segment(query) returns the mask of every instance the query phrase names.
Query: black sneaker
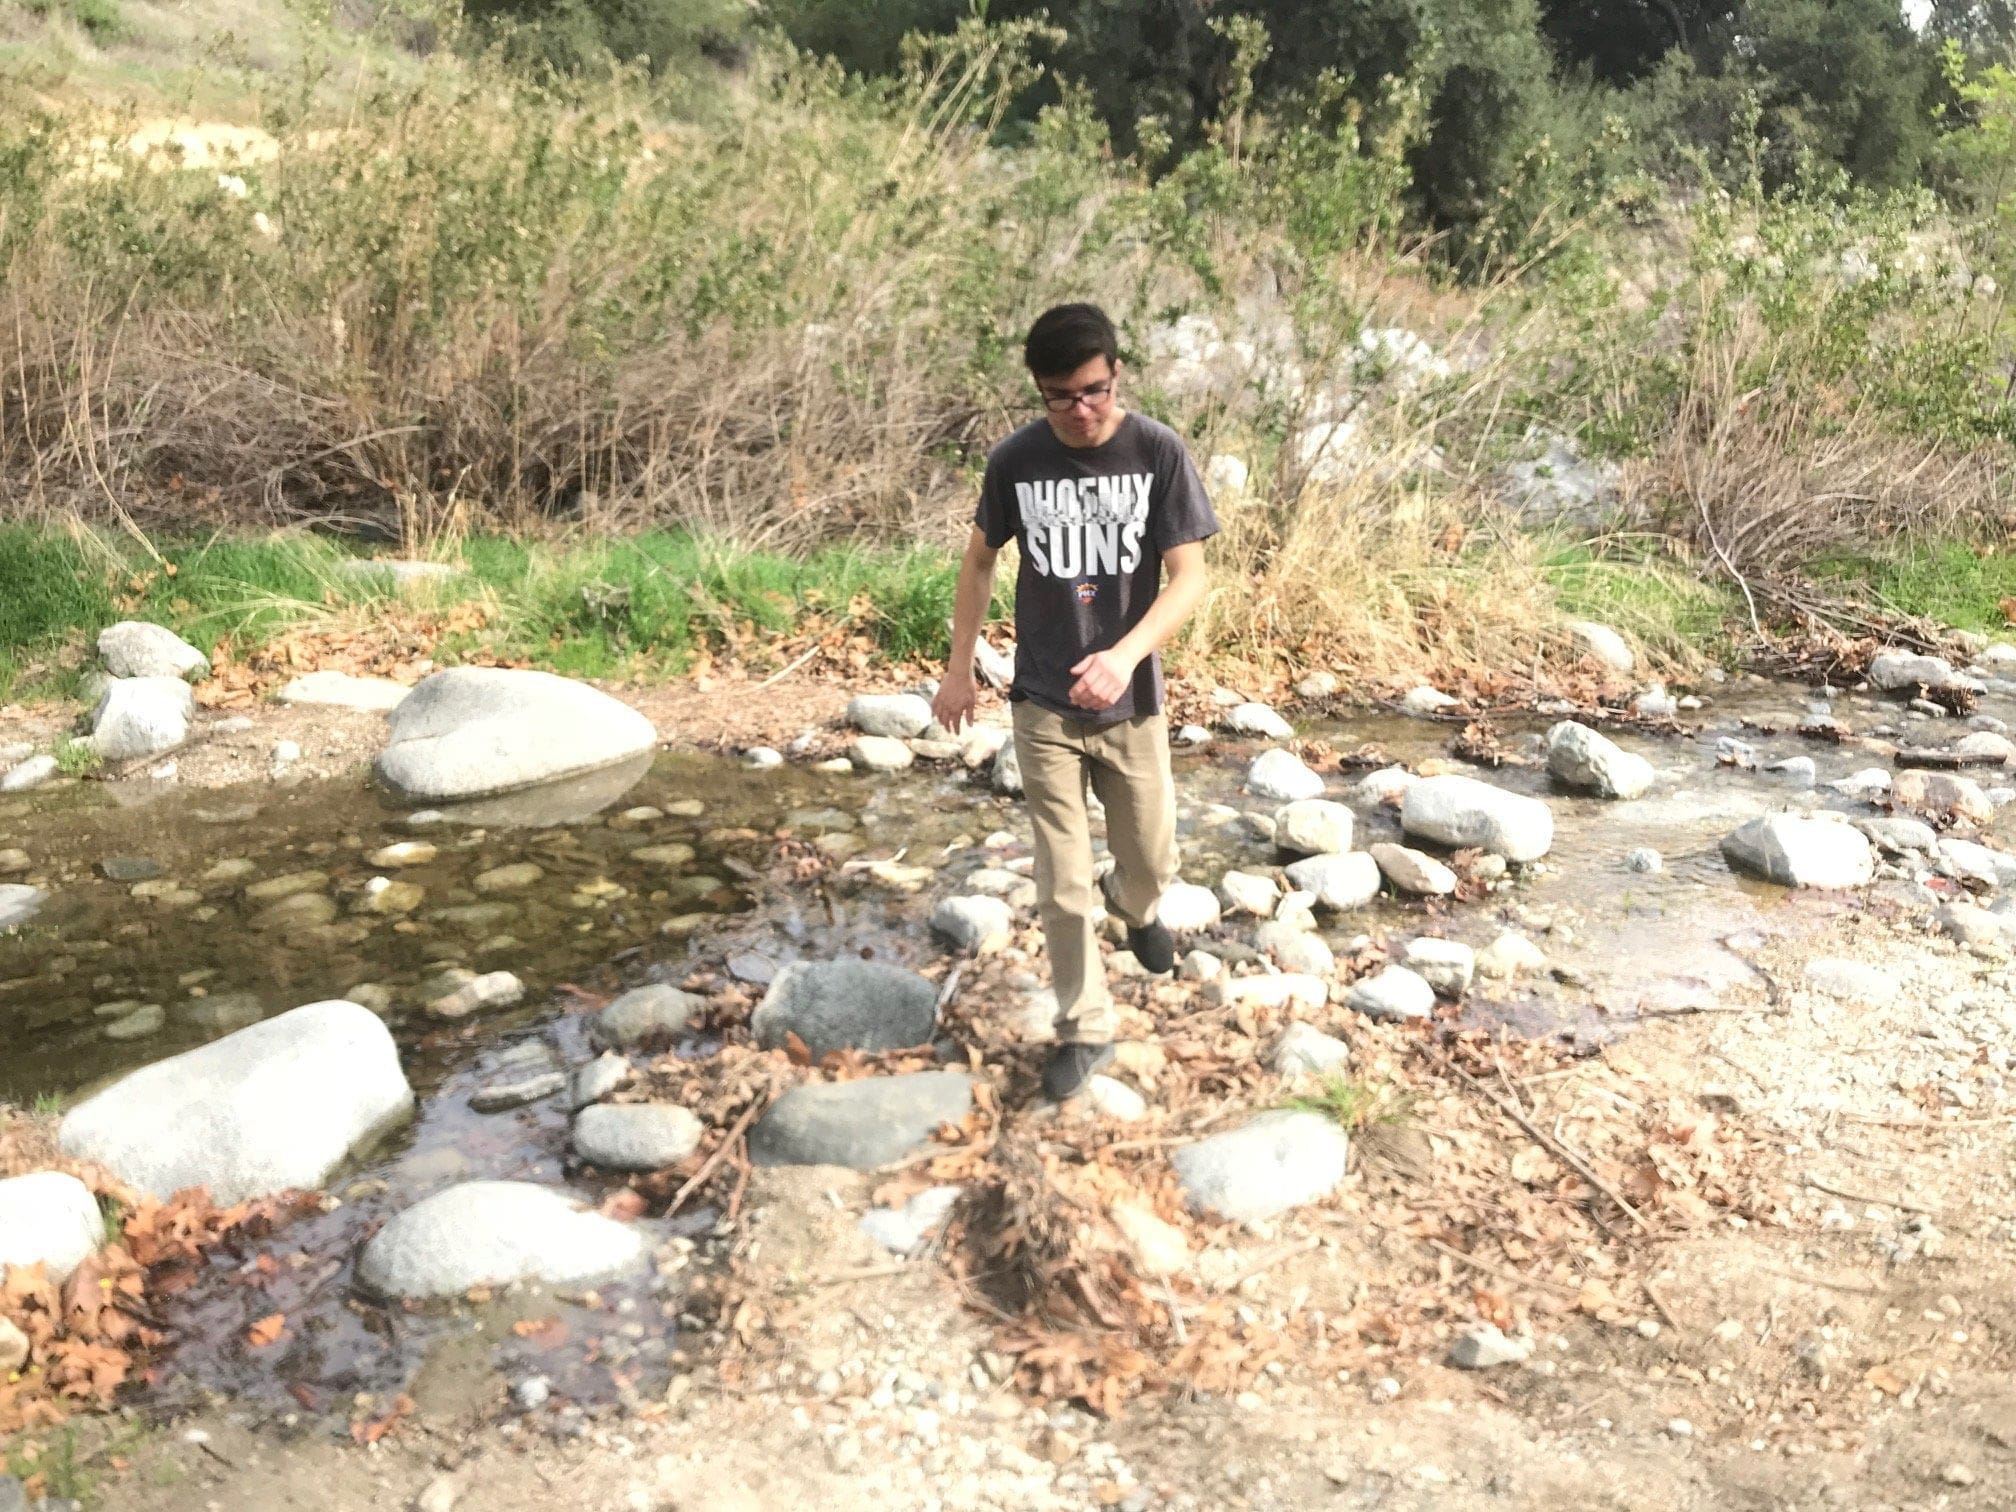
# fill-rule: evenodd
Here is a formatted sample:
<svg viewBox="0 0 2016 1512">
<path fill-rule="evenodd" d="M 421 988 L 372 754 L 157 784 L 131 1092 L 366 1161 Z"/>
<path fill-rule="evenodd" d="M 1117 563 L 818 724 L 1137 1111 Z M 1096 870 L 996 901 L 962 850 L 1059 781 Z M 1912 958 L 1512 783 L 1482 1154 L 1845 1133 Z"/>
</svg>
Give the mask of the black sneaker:
<svg viewBox="0 0 2016 1512">
<path fill-rule="evenodd" d="M 1176 965 L 1174 940 L 1168 928 L 1158 920 L 1144 927 L 1129 927 L 1127 934 L 1129 946 L 1138 961 L 1150 974 L 1166 974 L 1172 972 Z"/>
<path fill-rule="evenodd" d="M 1112 1062 L 1115 1052 L 1111 1044 L 1066 1043 L 1058 1046 L 1053 1050 L 1043 1070 L 1042 1083 L 1045 1094 L 1053 1100 L 1060 1103 L 1077 1094 L 1094 1072 Z"/>
</svg>

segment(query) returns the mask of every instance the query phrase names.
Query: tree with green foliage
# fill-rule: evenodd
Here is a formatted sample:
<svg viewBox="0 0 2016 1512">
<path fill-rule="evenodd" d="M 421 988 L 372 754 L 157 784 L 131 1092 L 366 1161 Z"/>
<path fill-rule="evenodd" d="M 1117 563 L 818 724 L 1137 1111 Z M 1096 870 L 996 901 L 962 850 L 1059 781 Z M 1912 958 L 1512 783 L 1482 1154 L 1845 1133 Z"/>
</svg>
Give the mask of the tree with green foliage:
<svg viewBox="0 0 2016 1512">
<path fill-rule="evenodd" d="M 738 46 L 747 29 L 747 8 L 737 0 L 464 0 L 463 12 L 481 38 L 500 38 L 513 57 L 568 73 L 642 60 L 655 73 L 697 63 L 703 56 L 718 56 Z"/>
</svg>

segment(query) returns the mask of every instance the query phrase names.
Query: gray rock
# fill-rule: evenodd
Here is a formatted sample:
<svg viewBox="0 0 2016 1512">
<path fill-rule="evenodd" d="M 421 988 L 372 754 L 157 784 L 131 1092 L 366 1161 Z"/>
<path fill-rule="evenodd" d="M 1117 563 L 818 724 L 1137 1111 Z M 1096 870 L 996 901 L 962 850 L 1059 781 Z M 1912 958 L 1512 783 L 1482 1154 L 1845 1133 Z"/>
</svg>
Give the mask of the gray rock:
<svg viewBox="0 0 2016 1512">
<path fill-rule="evenodd" d="M 47 754 L 30 756 L 9 767 L 0 779 L 0 794 L 32 790 L 55 778 L 60 773 L 60 764 L 55 756 Z"/>
<path fill-rule="evenodd" d="M 1233 869 L 1226 872 L 1221 878 L 1218 890 L 1219 897 L 1228 910 L 1265 918 L 1271 916 L 1281 897 L 1281 889 L 1272 877 Z"/>
<path fill-rule="evenodd" d="M 1278 1111 L 1262 1114 L 1237 1129 L 1214 1135 L 1175 1150 L 1171 1161 L 1193 1211 L 1241 1222 L 1263 1221 L 1326 1196 L 1344 1179 L 1349 1149 L 1349 1137 L 1333 1120 L 1314 1112 Z"/>
<path fill-rule="evenodd" d="M 1324 779 L 1292 752 L 1278 747 L 1261 753 L 1249 766 L 1246 784 L 1250 792 L 1258 797 L 1284 803 L 1320 798 L 1325 789 Z"/>
<path fill-rule="evenodd" d="M 49 895 L 43 889 L 23 884 L 0 884 L 0 931 L 11 929 L 27 922 L 37 914 L 46 902 Z"/>
<path fill-rule="evenodd" d="M 1454 1341 L 1449 1352 L 1449 1362 L 1458 1369 L 1479 1370 L 1522 1362 L 1530 1358 L 1534 1347 L 1530 1340 L 1510 1338 L 1493 1325 L 1482 1325 L 1463 1334 Z"/>
<path fill-rule="evenodd" d="M 1562 721 L 1550 728 L 1545 741 L 1550 775 L 1565 786 L 1615 800 L 1639 797 L 1652 786 L 1655 774 L 1651 764 L 1643 757 L 1626 751 L 1597 731 L 1573 721 Z"/>
<path fill-rule="evenodd" d="M 1887 854 L 1897 856 L 1917 854 L 1931 855 L 1936 849 L 1939 836 L 1931 827 L 1921 820 L 1892 816 L 1857 820 L 1854 826 Z"/>
<path fill-rule="evenodd" d="M 1546 957 L 1533 942 L 1515 931 L 1505 930 L 1475 956 L 1476 975 L 1493 980 L 1512 980 L 1523 974 L 1545 969 Z"/>
<path fill-rule="evenodd" d="M 961 949 L 981 955 L 1004 947 L 1013 937 L 1012 909 L 1001 898 L 981 895 L 947 897 L 937 904 L 930 918 L 931 929 Z"/>
<path fill-rule="evenodd" d="M 1259 703 L 1243 703 L 1232 708 L 1225 717 L 1225 727 L 1236 733 L 1278 740 L 1292 739 L 1294 734 L 1293 727 L 1276 711 L 1267 705 Z"/>
<path fill-rule="evenodd" d="M 1326 670 L 1317 670 L 1306 675 L 1295 684 L 1295 691 L 1298 697 L 1313 700 L 1331 697 L 1337 693 L 1341 685 L 1338 676 Z"/>
<path fill-rule="evenodd" d="M 1389 804 L 1399 801 L 1408 789 L 1422 779 L 1404 768 L 1395 766 L 1379 769 L 1362 778 L 1353 790 L 1362 803 Z"/>
<path fill-rule="evenodd" d="M 990 776 L 990 786 L 995 793 L 1005 796 L 1023 796 L 1024 787 L 1016 744 L 1012 738 L 1001 746 L 994 760 Z"/>
<path fill-rule="evenodd" d="M 391 712 L 403 702 L 411 690 L 407 686 L 384 678 L 364 677 L 331 670 L 308 673 L 289 682 L 275 695 L 278 702 L 289 705 L 338 707 L 370 712 Z"/>
<path fill-rule="evenodd" d="M 848 747 L 847 758 L 857 769 L 880 773 L 891 773 L 908 769 L 917 759 L 915 753 L 901 740 L 890 737 L 861 735 Z"/>
<path fill-rule="evenodd" d="M 1975 780 L 1947 772 L 1916 770 L 1905 770 L 1893 777 L 1891 792 L 1892 803 L 1898 808 L 1939 818 L 1964 818 L 1979 824 L 1989 823 L 1994 817 L 1995 805 Z"/>
<path fill-rule="evenodd" d="M 560 1189 L 519 1182 L 477 1181 L 457 1185 L 428 1197 L 393 1218 L 366 1246 L 357 1267 L 357 1280 L 365 1291 L 384 1298 L 457 1297 L 474 1287 L 536 1281 L 551 1285 L 583 1285 L 640 1273 L 649 1267 L 644 1232 L 591 1211 Z"/>
<path fill-rule="evenodd" d="M 1378 895 L 1381 883 L 1380 868 L 1369 854 L 1354 852 L 1349 854 L 1312 856 L 1286 867 L 1286 874 L 1293 887 L 1314 894 L 1317 906 L 1333 911 L 1344 911 L 1361 907 Z"/>
<path fill-rule="evenodd" d="M 751 770 L 767 770 L 783 766 L 786 760 L 781 752 L 766 746 L 753 746 L 743 751 L 741 758 L 742 765 Z"/>
<path fill-rule="evenodd" d="M 1455 893 L 1459 879 L 1449 867 L 1422 852 L 1393 843 L 1380 843 L 1369 847 L 1369 853 L 1382 874 L 1402 892 L 1423 896 L 1446 896 Z"/>
<path fill-rule="evenodd" d="M 604 1046 L 627 1048 L 653 1038 L 667 1040 L 675 1038 L 706 1008 L 704 999 L 664 984 L 651 984 L 623 993 L 599 1013 L 592 1027 L 593 1037 Z"/>
<path fill-rule="evenodd" d="M 97 652 L 114 678 L 164 677 L 199 681 L 209 675 L 211 665 L 202 652 L 165 627 L 147 622 L 124 621 L 105 628 L 97 637 Z"/>
<path fill-rule="evenodd" d="M 2016 867 L 2016 858 L 1976 843 L 1943 837 L 1936 843 L 1935 868 L 1948 878 L 1983 889 L 1992 890 L 2004 885 L 2012 867 Z"/>
<path fill-rule="evenodd" d="M 541 1375 L 533 1375 L 519 1382 L 513 1389 L 513 1399 L 520 1411 L 527 1413 L 536 1412 L 547 1404 L 551 1397 L 551 1383 L 548 1377 Z"/>
<path fill-rule="evenodd" d="M 873 1208 L 859 1220 L 860 1231 L 880 1247 L 894 1254 L 909 1256 L 920 1250 L 931 1235 L 943 1225 L 963 1191 L 957 1185 L 939 1185 L 917 1192 L 899 1208 Z"/>
<path fill-rule="evenodd" d="M 1653 875 L 1661 873 L 1664 869 L 1663 859 L 1658 851 L 1650 847 L 1634 847 L 1627 854 L 1624 861 L 1626 869 L 1634 873 Z"/>
<path fill-rule="evenodd" d="M 115 678 L 96 705 L 92 717 L 91 746 L 103 760 L 114 762 L 142 759 L 173 750 L 187 741 L 194 704 L 189 686 L 176 677 Z"/>
<path fill-rule="evenodd" d="M 612 1051 L 608 1051 L 576 1068 L 569 1081 L 569 1107 L 575 1111 L 603 1100 L 631 1080 L 633 1069 L 628 1059 Z"/>
<path fill-rule="evenodd" d="M 128 1075 L 72 1109 L 62 1121 L 58 1140 L 65 1154 L 100 1163 L 137 1188 L 164 1199 L 184 1187 L 207 1186 L 214 1200 L 224 1205 L 294 1187 L 317 1189 L 344 1160 L 411 1116 L 414 1101 L 391 1036 L 380 1019 L 358 1004 L 333 999 L 300 1007 Z"/>
<path fill-rule="evenodd" d="M 1827 820 L 1789 815 L 1768 815 L 1751 821 L 1724 838 L 1720 845 L 1725 858 L 1732 867 L 1786 887 L 1841 889 L 1864 886 L 1873 878 L 1875 857 L 1867 837 L 1850 825 Z"/>
<path fill-rule="evenodd" d="M 1873 657 L 1869 667 L 1870 682 L 1883 691 L 1900 691 L 1944 687 L 1956 676 L 1949 663 L 1938 657 L 1900 652 L 1882 652 Z"/>
<path fill-rule="evenodd" d="M 1278 1074 L 1287 1076 L 1310 1075 L 1325 1075 L 1349 1066 L 1350 1052 L 1347 1043 L 1297 1020 L 1289 1025 L 1276 1043 L 1270 1055 L 1270 1068 Z"/>
<path fill-rule="evenodd" d="M 923 735 L 934 721 L 930 702 L 914 693 L 888 695 L 859 695 L 849 701 L 844 715 L 848 724 L 864 734 L 900 740 Z"/>
<path fill-rule="evenodd" d="M 1178 882 L 1166 889 L 1157 906 L 1156 919 L 1174 932 L 1189 932 L 1207 928 L 1218 921 L 1222 913 L 1220 901 L 1210 889 L 1194 884 Z"/>
<path fill-rule="evenodd" d="M 1815 990 L 1831 998 L 1864 1006 L 1881 1006 L 1896 1001 L 1902 986 L 1893 974 L 1873 965 L 1846 959 L 1817 959 L 1807 962 L 1805 974 L 1809 985 Z"/>
<path fill-rule="evenodd" d="M 83 1260 L 95 1252 L 105 1237 L 105 1219 L 92 1192 L 73 1175 L 44 1170 L 0 1181 L 0 1274 L 9 1266 L 44 1265 L 51 1280 L 60 1285 Z"/>
<path fill-rule="evenodd" d="M 1433 937 L 1418 937 L 1408 943 L 1403 956 L 1403 964 L 1425 980 L 1440 997 L 1459 1000 L 1468 990 L 1476 974 L 1476 955 L 1471 947 L 1454 941 Z"/>
<path fill-rule="evenodd" d="M 656 748 L 656 731 L 642 715 L 592 687 L 542 671 L 461 666 L 432 674 L 415 687 L 390 715 L 390 741 L 375 763 L 378 779 L 408 802 L 440 803 L 482 798 L 575 778 L 645 757 Z"/>
<path fill-rule="evenodd" d="M 1435 989 L 1421 976 L 1405 966 L 1387 966 L 1375 975 L 1354 983 L 1345 997 L 1346 1006 L 1377 1020 L 1390 1021 L 1428 1018 L 1432 1013 L 1436 998 Z"/>
<path fill-rule="evenodd" d="M 411 594 L 451 582 L 465 575 L 465 569 L 452 564 L 408 559 L 384 558 L 357 558 L 339 564 L 338 570 L 346 577 L 376 584 L 402 594 Z"/>
<path fill-rule="evenodd" d="M 1676 715 L 1680 707 L 1678 701 L 1669 694 L 1663 683 L 1654 682 L 1633 701 L 1633 710 L 1642 717 L 1656 719 L 1670 719 Z"/>
<path fill-rule="evenodd" d="M 1401 700 L 1404 712 L 1417 717 L 1430 717 L 1461 705 L 1459 700 L 1432 687 L 1424 685 L 1410 690 Z"/>
<path fill-rule="evenodd" d="M 1454 849 L 1481 848 L 1515 862 L 1531 862 L 1548 853 L 1553 833 L 1553 813 L 1543 801 L 1515 794 L 1471 778 L 1460 776 L 1439 776 L 1419 780 L 1408 788 L 1402 802 L 1402 826 L 1406 832 Z"/>
<path fill-rule="evenodd" d="M 512 1006 L 523 1000 L 525 989 L 519 978 L 507 971 L 495 971 L 472 977 L 426 1004 L 428 1011 L 437 1017 L 459 1018 L 475 1012 Z"/>
<path fill-rule="evenodd" d="M 554 1095 L 567 1086 L 569 1080 L 563 1072 L 542 1072 L 520 1081 L 493 1084 L 480 1089 L 469 1097 L 470 1107 L 480 1113 L 494 1113 L 528 1105 Z"/>
<path fill-rule="evenodd" d="M 572 1148 L 584 1159 L 603 1168 L 631 1171 L 653 1171 L 678 1163 L 696 1150 L 704 1131 L 699 1119 L 688 1109 L 679 1105 L 647 1103 L 621 1104 L 597 1103 L 581 1109 L 573 1121 Z"/>
<path fill-rule="evenodd" d="M 1880 768 L 1864 768 L 1847 777 L 1827 783 L 1828 789 L 1865 801 L 1875 801 L 1888 794 L 1892 785 L 1892 778 L 1890 773 Z"/>
<path fill-rule="evenodd" d="M 2016 762 L 2016 742 L 2012 742 L 2005 734 L 1987 730 L 1977 730 L 1958 741 L 1953 748 L 1955 755 L 1965 761 L 1986 765 L 2006 765 Z"/>
<path fill-rule="evenodd" d="M 1192 724 L 1181 726 L 1175 737 L 1176 743 L 1188 747 L 1201 747 L 1211 742 L 1212 735 L 1209 729 L 1203 726 Z"/>
<path fill-rule="evenodd" d="M 1284 805 L 1274 816 L 1273 841 L 1281 850 L 1300 855 L 1341 854 L 1352 850 L 1356 815 L 1342 803 L 1320 799 L 1305 799 Z"/>
<path fill-rule="evenodd" d="M 106 1040 L 127 1041 L 143 1038 L 158 1032 L 165 1025 L 165 1011 L 160 1004 L 144 1004 L 106 1025 L 102 1032 Z"/>
<path fill-rule="evenodd" d="M 2007 959 L 2016 945 L 2016 920 L 1966 902 L 1953 902 L 1941 909 L 1937 917 L 1942 930 L 1960 946 L 1971 953 L 1993 959 Z"/>
<path fill-rule="evenodd" d="M 1321 977 L 1299 973 L 1277 973 L 1236 977 L 1220 976 L 1206 983 L 1202 996 L 1213 1005 L 1245 1004 L 1262 1008 L 1283 1008 L 1298 1005 L 1313 1009 L 1322 1007 L 1329 1000 L 1329 983 Z"/>
<path fill-rule="evenodd" d="M 1320 936 L 1287 922 L 1273 921 L 1261 925 L 1255 932 L 1254 947 L 1273 958 L 1284 972 L 1321 977 L 1329 976 L 1335 968 L 1334 955 L 1329 946 Z"/>
<path fill-rule="evenodd" d="M 758 1044 L 767 1049 L 781 1048 L 794 1033 L 816 1058 L 842 1050 L 884 1051 L 928 1044 L 936 1028 L 937 985 L 917 973 L 891 964 L 857 959 L 787 964 L 777 975 L 750 1019 L 750 1029 Z"/>
<path fill-rule="evenodd" d="M 1817 784 L 1817 767 L 1812 758 L 1805 756 L 1795 756 L 1771 763 L 1764 768 L 1765 772 L 1787 787 L 1800 791 L 1812 789 Z"/>
<path fill-rule="evenodd" d="M 803 1084 L 780 1096 L 756 1123 L 749 1136 L 750 1159 L 757 1165 L 837 1165 L 869 1170 L 905 1157 L 925 1143 L 943 1123 L 959 1123 L 972 1107 L 972 1078 L 963 1072 L 934 1071 L 864 1078 L 848 1082 Z"/>
<path fill-rule="evenodd" d="M 1623 674 L 1630 674 L 1635 668 L 1635 656 L 1630 646 L 1618 632 L 1608 626 L 1593 621 L 1572 621 L 1564 627 L 1584 651 L 1609 668 Z"/>
</svg>

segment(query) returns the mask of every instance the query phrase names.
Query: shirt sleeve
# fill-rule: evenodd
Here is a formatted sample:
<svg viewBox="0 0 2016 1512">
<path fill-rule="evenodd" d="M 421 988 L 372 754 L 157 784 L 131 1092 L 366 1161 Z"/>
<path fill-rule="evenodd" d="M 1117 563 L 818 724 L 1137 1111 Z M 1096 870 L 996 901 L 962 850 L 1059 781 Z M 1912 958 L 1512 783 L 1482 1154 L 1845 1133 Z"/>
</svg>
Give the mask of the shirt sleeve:
<svg viewBox="0 0 2016 1512">
<path fill-rule="evenodd" d="M 1157 553 L 1164 553 L 1178 545 L 1203 540 L 1219 532 L 1220 525 L 1202 479 L 1186 446 L 1172 433 L 1168 439 L 1169 456 L 1161 498 L 1153 514 L 1152 535 Z"/>
<path fill-rule="evenodd" d="M 995 458 L 990 456 L 984 475 L 973 523 L 981 532 L 989 548 L 1000 549 L 1017 533 L 1019 523 L 1018 512 L 1009 487 Z"/>
</svg>

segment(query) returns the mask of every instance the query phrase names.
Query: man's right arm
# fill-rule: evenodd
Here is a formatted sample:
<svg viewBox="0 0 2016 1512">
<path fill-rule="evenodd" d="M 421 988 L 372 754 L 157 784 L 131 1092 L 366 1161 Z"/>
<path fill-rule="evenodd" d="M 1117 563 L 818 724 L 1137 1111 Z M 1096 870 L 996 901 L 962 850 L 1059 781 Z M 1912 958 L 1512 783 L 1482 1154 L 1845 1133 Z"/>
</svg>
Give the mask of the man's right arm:
<svg viewBox="0 0 2016 1512">
<path fill-rule="evenodd" d="M 999 549 L 988 545 L 985 535 L 977 526 L 970 533 L 962 560 L 956 592 L 950 652 L 946 672 L 933 705 L 934 718 L 947 730 L 956 733 L 963 724 L 972 724 L 976 705 L 975 652 L 979 635 L 992 600 L 994 576 Z"/>
</svg>

